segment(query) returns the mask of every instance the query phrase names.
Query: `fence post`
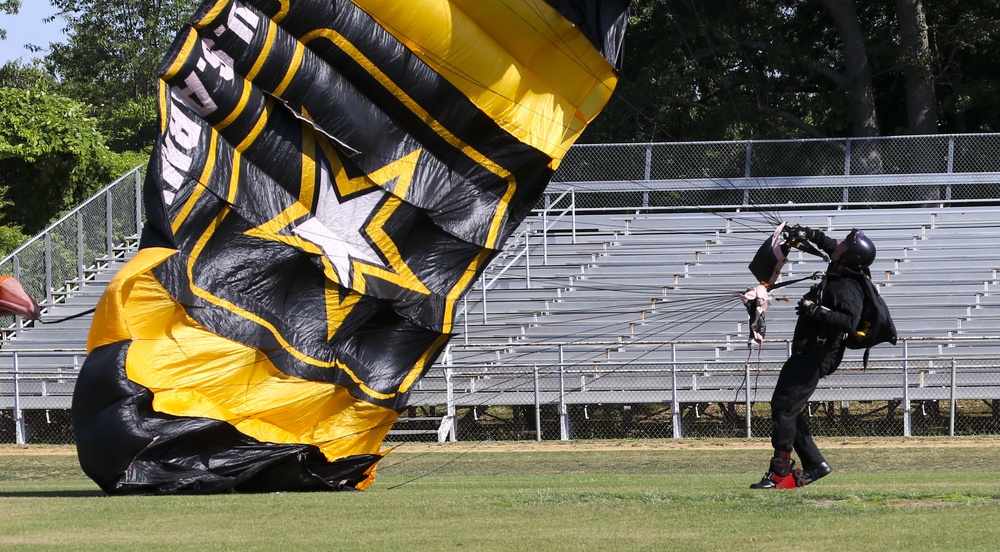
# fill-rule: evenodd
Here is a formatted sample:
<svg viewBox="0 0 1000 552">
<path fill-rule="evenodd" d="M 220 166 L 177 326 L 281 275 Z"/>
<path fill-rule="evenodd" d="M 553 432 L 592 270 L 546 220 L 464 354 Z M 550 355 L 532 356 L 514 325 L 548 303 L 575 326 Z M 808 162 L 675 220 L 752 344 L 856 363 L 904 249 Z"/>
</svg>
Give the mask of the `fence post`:
<svg viewBox="0 0 1000 552">
<path fill-rule="evenodd" d="M 746 144 L 745 157 L 744 178 L 749 179 L 752 175 L 752 168 L 753 142 L 748 141 Z M 751 205 L 750 196 L 750 190 L 748 186 L 743 189 L 743 205 Z"/>
<path fill-rule="evenodd" d="M 13 356 L 13 412 L 15 427 L 15 443 L 19 445 L 26 445 L 26 424 L 20 404 L 19 375 L 19 357 L 17 351 L 13 351 Z"/>
<path fill-rule="evenodd" d="M 76 218 L 77 220 L 77 267 L 78 271 L 77 276 L 78 280 L 77 289 L 82 288 L 84 281 L 85 274 L 84 273 L 85 266 L 84 257 L 84 231 L 83 212 L 78 210 Z"/>
<path fill-rule="evenodd" d="M 537 364 L 533 364 L 534 390 L 535 413 L 536 441 L 540 442 L 542 439 L 541 418 L 540 413 L 540 405 L 539 373 Z"/>
<path fill-rule="evenodd" d="M 844 172 L 844 176 L 850 176 L 851 174 L 852 141 L 849 138 L 845 140 L 845 155 Z"/>
<path fill-rule="evenodd" d="M 903 437 L 912 437 L 911 418 L 911 409 L 908 390 L 908 371 L 906 351 L 904 341 L 904 357 L 902 365 L 903 386 L 902 401 L 903 429 Z"/>
<path fill-rule="evenodd" d="M 142 171 L 137 167 L 135 171 L 135 213 L 136 235 L 141 237 L 142 233 L 142 207 L 143 203 L 142 198 Z"/>
<path fill-rule="evenodd" d="M 649 182 L 651 178 L 652 149 L 652 143 L 647 143 L 645 153 L 644 181 Z"/>
<path fill-rule="evenodd" d="M 564 353 L 564 346 L 560 344 L 558 349 L 559 367 L 559 411 L 560 433 L 560 439 L 564 441 L 571 440 L 571 431 L 568 418 L 567 406 L 565 400 L 565 383 L 564 378 L 565 374 Z"/>
<path fill-rule="evenodd" d="M 955 436 L 956 405 L 957 389 L 956 390 L 957 380 L 957 371 L 956 358 L 951 358 L 951 378 L 950 401 L 950 415 L 949 436 Z"/>
<path fill-rule="evenodd" d="M 469 340 L 468 333 L 469 335 L 468 320 L 468 294 L 464 294 L 462 299 L 463 303 L 462 313 L 463 319 L 463 340 L 464 344 L 468 344 Z"/>
<path fill-rule="evenodd" d="M 54 301 L 53 288 L 53 278 L 51 233 L 46 231 L 44 239 L 45 251 L 45 291 L 46 299 L 49 305 L 52 305 Z"/>
<path fill-rule="evenodd" d="M 530 269 L 531 265 L 530 258 L 530 232 L 525 232 L 525 273 L 526 279 L 525 284 L 526 288 L 531 288 L 531 274 Z M 530 225 L 529 228 L 530 231 Z"/>
<path fill-rule="evenodd" d="M 484 271 L 481 275 L 481 281 L 482 299 L 483 311 L 482 316 L 484 325 L 488 323 L 487 306 L 487 285 Z"/>
<path fill-rule="evenodd" d="M 677 382 L 677 373 L 676 344 L 671 343 L 671 401 L 672 423 L 673 428 L 672 435 L 674 439 L 680 439 L 683 435 L 681 424 L 681 420 L 680 407 L 678 403 Z"/>
<path fill-rule="evenodd" d="M 446 383 L 446 416 L 447 420 L 445 428 L 446 432 L 439 432 L 438 441 L 443 442 L 446 440 L 453 442 L 457 442 L 457 416 L 454 401 L 454 395 L 452 379 L 453 369 L 449 366 L 445 366 L 444 372 Z"/>
<path fill-rule="evenodd" d="M 12 260 L 13 270 L 13 275 L 16 280 L 21 281 L 20 264 L 20 258 L 16 255 L 14 255 Z M 46 291 L 48 303 L 52 303 L 51 289 L 50 282 L 49 264 L 46 262 Z M 20 315 L 15 315 L 15 328 L 19 330 L 24 328 L 23 319 Z M 47 252 L 49 243 L 47 241 L 46 243 Z"/>
<path fill-rule="evenodd" d="M 543 253 L 543 265 L 547 266 L 548 264 L 547 251 L 548 253 L 548 245 L 547 241 L 548 233 L 548 217 L 549 209 L 545 209 L 542 213 L 542 231 Z M 530 228 L 530 223 L 528 223 L 528 228 Z"/>
<path fill-rule="evenodd" d="M 950 135 L 948 143 L 947 173 L 952 173 L 954 166 L 954 157 L 955 135 Z M 945 187 L 945 200 L 951 201 L 952 197 L 952 186 L 951 182 L 948 182 Z"/>
<path fill-rule="evenodd" d="M 748 386 L 750 381 L 750 363 L 749 361 L 745 363 L 744 389 L 745 399 L 745 405 L 746 413 L 745 420 L 746 438 L 748 439 L 752 438 L 751 417 L 751 408 L 752 408 Z"/>
<path fill-rule="evenodd" d="M 575 188 L 570 188 L 571 210 L 572 242 L 574 244 L 578 243 L 577 242 L 577 236 L 576 232 L 577 228 L 576 222 L 576 213 L 575 192 Z"/>
<path fill-rule="evenodd" d="M 954 158 L 955 136 L 951 134 L 948 139 L 948 149 L 947 164 L 946 173 L 952 173 L 954 168 Z"/>
<path fill-rule="evenodd" d="M 114 256 L 113 250 L 114 246 L 113 225 L 113 212 L 112 189 L 108 189 L 106 196 L 105 212 L 106 220 L 106 245 L 109 264 L 113 260 Z"/>
</svg>

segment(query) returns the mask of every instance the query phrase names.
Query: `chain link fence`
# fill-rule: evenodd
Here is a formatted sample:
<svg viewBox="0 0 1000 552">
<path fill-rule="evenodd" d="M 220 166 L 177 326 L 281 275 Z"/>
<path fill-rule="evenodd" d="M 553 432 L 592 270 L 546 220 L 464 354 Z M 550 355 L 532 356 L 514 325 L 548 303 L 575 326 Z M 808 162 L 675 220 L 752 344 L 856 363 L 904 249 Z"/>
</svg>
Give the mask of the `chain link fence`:
<svg viewBox="0 0 1000 552">
<path fill-rule="evenodd" d="M 97 193 L 0 261 L 0 273 L 13 275 L 29 295 L 37 299 L 44 312 L 65 303 L 115 258 L 123 255 L 127 242 L 135 243 L 143 224 L 141 194 L 144 168 L 139 165 Z M 27 349 L 19 334 L 31 330 L 32 324 L 14 316 L 0 316 L 2 343 L 0 350 L 0 443 L 44 443 L 61 444 L 74 442 L 70 410 L 77 375 L 86 355 L 83 341 L 74 349 L 61 349 L 54 345 L 47 349 Z"/>
<path fill-rule="evenodd" d="M 408 427 L 423 427 L 428 430 L 390 435 L 389 440 L 433 440 L 435 424 L 453 414 L 454 440 L 533 440 L 685 438 L 767 438 L 771 428 L 769 401 L 782 363 L 748 363 L 744 364 L 646 365 L 636 363 L 592 366 L 454 366 L 429 374 L 420 384 L 403 421 Z M 962 436 L 1000 433 L 1000 361 L 993 359 L 953 359 L 943 366 L 940 359 L 907 358 L 872 362 L 866 368 L 859 362 L 845 361 L 838 371 L 822 380 L 807 409 L 813 435 L 828 437 L 895 436 Z"/>
<path fill-rule="evenodd" d="M 573 187 L 579 209 L 697 209 L 753 206 L 790 208 L 827 207 L 834 205 L 917 205 L 933 202 L 961 203 L 994 202 L 1000 195 L 1000 134 L 976 134 L 861 138 L 719 142 L 578 145 L 571 148 L 550 184 L 547 198 Z"/>
<path fill-rule="evenodd" d="M 453 439 L 465 441 L 492 440 L 625 439 L 681 438 L 767 438 L 771 427 L 769 401 L 781 364 L 649 365 L 631 363 L 622 365 L 570 366 L 436 367 L 418 384 L 389 441 L 437 440 L 443 420 L 450 417 L 448 429 Z M 954 359 L 947 365 L 918 358 L 872 362 L 864 369 L 859 362 L 845 362 L 838 371 L 822 380 L 807 409 L 813 435 L 827 437 L 900 436 L 964 436 L 1000 433 L 1000 359 Z M 0 443 L 73 444 L 70 409 L 77 370 L 67 369 L 60 371 L 24 371 L 0 373 Z"/>
<path fill-rule="evenodd" d="M 115 248 L 140 234 L 142 225 L 141 185 L 145 167 L 139 165 L 77 207 L 0 261 L 0 274 L 13 275 L 29 295 L 35 298 L 43 308 L 63 301 L 70 294 L 103 263 L 115 255 Z M 0 328 L 4 328 L 4 339 L 10 338 L 10 333 L 23 328 L 23 321 L 10 315 L 0 317 Z"/>
<path fill-rule="evenodd" d="M 650 211 L 843 208 L 851 207 L 997 204 L 1000 197 L 1000 134 L 849 139 L 694 143 L 578 145 L 571 149 L 538 207 L 564 202 L 572 190 L 574 209 L 585 211 Z M 554 363 L 536 366 L 437 365 L 416 385 L 411 402 L 387 441 L 426 440 L 633 438 L 766 437 L 770 430 L 769 398 L 781 363 L 763 362 L 758 364 L 576 365 Z M 872 362 L 866 370 L 851 361 L 823 382 L 808 410 L 816 436 L 892 436 L 1000 434 L 1000 361 L 986 358 L 922 359 L 904 357 Z M 135 168 L 2 261 L 0 273 L 14 274 L 43 307 L 59 303 L 141 229 L 141 168 Z M 70 409 L 75 379 L 85 351 L 59 351 L 74 360 L 36 368 L 18 367 L 7 341 L 0 350 L 0 443 L 73 443 Z M 5 341 L 22 329 L 22 321 L 8 317 L 1 320 Z M 528 220 L 544 227 L 543 213 Z"/>
</svg>

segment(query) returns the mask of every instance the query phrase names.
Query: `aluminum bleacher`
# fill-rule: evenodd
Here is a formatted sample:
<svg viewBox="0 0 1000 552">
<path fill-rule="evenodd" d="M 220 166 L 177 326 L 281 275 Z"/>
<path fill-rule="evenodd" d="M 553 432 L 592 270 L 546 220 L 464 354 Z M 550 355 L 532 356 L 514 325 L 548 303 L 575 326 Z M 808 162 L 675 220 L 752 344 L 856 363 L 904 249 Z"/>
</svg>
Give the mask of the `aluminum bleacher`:
<svg viewBox="0 0 1000 552">
<path fill-rule="evenodd" d="M 772 229 L 763 216 L 745 212 L 684 213 L 645 215 L 578 214 L 574 225 L 587 231 L 574 241 L 563 235 L 545 245 L 547 256 L 532 254 L 508 266 L 493 289 L 470 291 L 466 313 L 467 335 L 455 338 L 446 363 L 453 372 L 455 405 L 582 403 L 741 401 L 746 398 L 746 368 L 765 369 L 755 380 L 756 400 L 767 400 L 779 367 L 786 357 L 795 321 L 794 305 L 813 281 L 808 280 L 776 290 L 767 317 L 767 339 L 762 346 L 749 346 L 748 317 L 738 295 L 756 283 L 746 266 Z M 1000 209 L 993 207 L 917 207 L 788 212 L 788 222 L 819 228 L 838 238 L 857 226 L 877 244 L 878 257 L 870 270 L 890 308 L 903 344 L 878 346 L 871 351 L 872 370 L 861 369 L 862 351 L 848 351 L 842 371 L 822 381 L 815 401 L 902 400 L 995 399 L 1000 397 L 1000 368 L 994 366 L 957 377 L 956 385 L 963 389 L 953 396 L 943 368 L 956 359 L 996 358 L 1000 351 L 1000 289 L 997 285 L 1000 254 L 994 246 L 1000 236 Z M 792 250 L 780 282 L 807 277 L 826 268 L 824 260 Z M 606 375 L 586 387 L 565 374 L 586 368 Z M 662 372 L 654 377 L 625 377 L 640 367 Z M 903 385 L 900 372 L 904 366 L 922 379 Z M 464 377 L 479 382 L 490 379 L 489 392 L 460 382 Z M 539 235 L 524 237 L 533 249 L 541 248 Z M 490 313 L 488 325 L 478 318 L 484 308 Z M 700 385 L 691 384 L 691 374 L 702 374 Z M 552 367 L 562 366 L 562 376 L 554 377 Z M 685 376 L 671 383 L 671 374 L 678 371 Z M 922 376 L 937 367 L 935 378 Z M 502 258 L 490 270 L 499 272 Z M 523 276 L 530 272 L 530 289 Z"/>
<path fill-rule="evenodd" d="M 739 295 L 756 283 L 746 266 L 772 230 L 775 214 L 738 207 L 710 211 L 697 208 L 659 211 L 636 207 L 575 211 L 558 219 L 543 211 L 532 214 L 463 300 L 449 349 L 411 392 L 411 405 L 465 407 L 492 405 L 682 403 L 766 401 L 788 349 L 795 321 L 794 305 L 813 281 L 805 280 L 774 291 L 764 344 L 751 343 L 748 317 Z M 871 350 L 871 368 L 863 370 L 860 351 L 849 351 L 841 371 L 822 381 L 816 401 L 1000 399 L 1000 285 L 1000 250 L 1000 207 L 942 204 L 864 207 L 839 205 L 785 210 L 780 217 L 790 223 L 820 228 L 838 239 L 855 227 L 863 229 L 879 247 L 872 276 L 890 307 L 902 342 L 896 346 L 882 345 Z M 18 374 L 19 409 L 69 409 L 76 374 L 83 362 L 90 315 L 59 323 L 8 327 L 0 356 L 0 410 L 13 408 L 14 372 Z M 115 249 L 68 282 L 53 285 L 61 291 L 46 302 L 43 321 L 57 320 L 92 309 L 106 284 L 134 248 L 134 243 Z M 792 250 L 779 283 L 805 278 L 825 270 L 824 260 Z M 955 362 L 964 364 L 951 385 Z"/>
</svg>

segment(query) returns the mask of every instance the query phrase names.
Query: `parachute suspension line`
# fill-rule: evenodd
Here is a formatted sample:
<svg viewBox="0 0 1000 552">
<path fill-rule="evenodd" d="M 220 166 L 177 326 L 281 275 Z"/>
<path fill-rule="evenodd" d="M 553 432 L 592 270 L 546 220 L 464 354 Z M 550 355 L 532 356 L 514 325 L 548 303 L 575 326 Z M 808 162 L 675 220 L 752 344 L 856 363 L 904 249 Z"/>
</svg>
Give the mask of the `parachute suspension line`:
<svg viewBox="0 0 1000 552">
<path fill-rule="evenodd" d="M 757 393 L 759 386 L 759 378 L 761 371 L 761 355 L 763 346 L 763 342 L 759 342 L 757 349 L 757 367 L 755 376 L 755 380 L 753 388 L 753 398 L 750 402 L 757 402 Z M 739 393 L 741 389 L 746 389 L 746 392 L 749 393 L 748 383 L 747 378 L 748 372 L 745 371 L 743 380 L 737 390 L 734 398 L 734 402 L 738 402 L 739 398 Z M 745 365 L 749 365 L 753 354 L 753 348 L 752 345 L 748 347 L 749 350 Z"/>
<path fill-rule="evenodd" d="M 819 270 L 809 276 L 801 278 L 785 281 L 768 286 L 766 290 L 770 291 L 774 289 L 778 289 L 789 285 L 801 282 L 808 280 L 816 280 L 821 278 L 822 274 Z"/>
<path fill-rule="evenodd" d="M 677 335 L 674 339 L 679 339 L 731 310 L 734 297 L 739 295 L 730 294 L 714 297 L 708 304 L 718 311 L 712 316 L 693 327 Z M 621 370 L 629 368 L 647 356 L 660 350 L 666 345 L 658 345 L 628 362 L 620 363 L 614 368 L 594 378 L 592 382 L 598 381 L 605 377 L 614 375 Z M 510 377 L 496 380 L 492 385 L 479 389 L 476 393 L 481 394 L 492 389 L 499 389 L 514 380 L 517 376 Z M 695 319 L 706 311 L 702 309 L 686 317 L 677 320 L 677 322 L 684 323 Z M 503 390 L 499 390 L 494 393 L 494 397 L 500 396 Z M 649 332 L 654 335 L 663 331 L 658 329 Z M 556 404 L 557 399 L 552 399 L 546 405 Z M 524 353 L 523 357 L 532 353 Z M 556 346 L 547 348 L 551 350 Z M 724 308 L 718 310 L 720 306 Z"/>
<path fill-rule="evenodd" d="M 673 304 L 698 301 L 702 307 L 727 304 L 732 298 L 734 294 L 728 293 L 723 295 L 711 298 L 701 297 L 696 297 L 674 300 Z M 764 222 L 776 226 L 783 222 L 780 213 L 776 211 L 769 211 L 761 209 L 759 212 Z M 816 272 L 809 276 L 767 286 L 769 291 L 807 280 L 817 279 L 821 276 L 821 272 Z M 763 346 L 762 341 L 757 348 L 757 369 L 754 384 L 754 392 L 752 402 L 756 401 L 762 362 L 761 358 Z M 662 345 L 656 347 L 640 356 L 609 371 L 597 377 L 599 379 L 612 374 L 637 362 L 643 357 L 660 349 Z M 675 340 L 684 336 L 721 316 L 727 309 L 723 309 L 717 313 L 678 335 Z M 741 388 L 749 392 L 747 377 L 745 372 L 742 384 L 737 391 L 736 401 Z M 737 219 L 736 223 L 746 228 L 757 230 L 746 220 Z M 687 322 L 694 319 L 694 316 L 678 318 L 675 322 Z M 576 320 L 595 320 L 605 315 L 596 315 L 592 317 L 583 317 Z M 747 366 L 751 361 L 753 354 L 753 349 L 751 345 L 746 361 Z M 512 377 L 502 382 L 496 382 L 497 387 L 512 380 Z M 723 216 L 720 212 L 715 214 Z M 812 252 L 799 247 L 799 249 Z M 554 399 L 549 404 L 555 403 Z M 706 312 L 702 308 L 700 312 Z M 489 388 L 481 390 L 485 392 Z"/>
<path fill-rule="evenodd" d="M 55 324 L 71 320 L 85 316 L 89 314 L 96 312 L 96 307 L 94 307 L 75 314 L 70 315 L 65 317 L 53 320 L 49 320 L 39 319 L 38 321 L 44 324 Z"/>
<path fill-rule="evenodd" d="M 714 295 L 708 299 L 697 297 L 673 302 L 673 304 L 690 302 L 695 303 L 702 307 L 688 315 L 675 318 L 674 323 L 686 323 L 696 319 L 706 312 L 716 312 L 715 316 L 677 336 L 679 338 L 707 323 L 730 310 L 733 296 L 732 292 L 721 295 Z M 677 313 L 660 312 L 656 314 L 647 315 L 646 322 L 655 321 L 662 317 L 671 316 L 676 316 Z M 574 333 L 568 333 L 561 337 L 570 344 L 583 341 L 583 338 L 573 339 Z M 640 334 L 636 339 L 641 339 L 649 335 L 655 335 L 664 331 L 660 329 L 652 329 L 645 335 Z M 620 320 L 595 329 L 608 329 L 621 325 Z M 551 346 L 547 348 L 534 349 L 534 351 L 554 350 L 558 346 Z M 511 362 L 533 353 L 528 352 L 513 358 Z M 663 347 L 659 346 L 646 353 L 650 354 Z M 583 319 L 596 319 L 600 316 L 572 320 L 577 321 Z M 642 355 L 632 362 L 636 362 L 646 355 Z M 558 336 L 554 336 L 549 339 L 560 340 Z M 505 381 L 499 381 L 496 385 L 501 385 Z M 626 363 L 625 368 L 632 363 Z M 612 313 L 617 315 L 622 313 Z"/>
<path fill-rule="evenodd" d="M 391 491 L 431 475 L 451 465 L 471 452 L 487 441 L 483 440 L 479 440 L 465 450 L 459 453 L 452 458 L 438 466 L 422 474 L 397 484 L 387 487 L 384 491 Z M 387 468 L 391 468 L 393 466 L 386 466 Z"/>
</svg>

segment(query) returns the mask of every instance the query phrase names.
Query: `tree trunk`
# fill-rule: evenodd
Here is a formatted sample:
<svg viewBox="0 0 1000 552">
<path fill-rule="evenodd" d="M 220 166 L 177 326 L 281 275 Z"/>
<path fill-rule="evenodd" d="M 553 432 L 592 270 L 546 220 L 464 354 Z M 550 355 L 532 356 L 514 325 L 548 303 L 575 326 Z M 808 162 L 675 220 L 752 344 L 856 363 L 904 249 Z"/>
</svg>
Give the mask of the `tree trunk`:
<svg viewBox="0 0 1000 552">
<path fill-rule="evenodd" d="M 849 92 L 849 107 L 854 137 L 878 137 L 880 133 L 875 102 L 874 90 L 864 37 L 853 0 L 822 0 L 823 4 L 832 17 L 843 45 L 845 65 L 844 84 Z M 883 160 L 880 149 L 881 141 L 877 139 L 852 141 L 849 170 L 850 174 L 883 174 Z M 864 200 L 874 202 L 882 200 L 883 192 L 877 188 L 866 189 Z"/>
<path fill-rule="evenodd" d="M 864 37 L 853 0 L 822 0 L 823 4 L 832 17 L 844 47 L 845 71 L 846 85 L 849 92 L 853 134 L 859 137 L 872 137 L 880 134 L 875 102 L 874 90 Z"/>
<path fill-rule="evenodd" d="M 908 127 L 911 134 L 936 134 L 938 129 L 938 119 L 933 75 L 930 64 L 931 54 L 923 0 L 896 0 L 901 41 L 904 57 L 904 68 L 906 91 Z"/>
</svg>

